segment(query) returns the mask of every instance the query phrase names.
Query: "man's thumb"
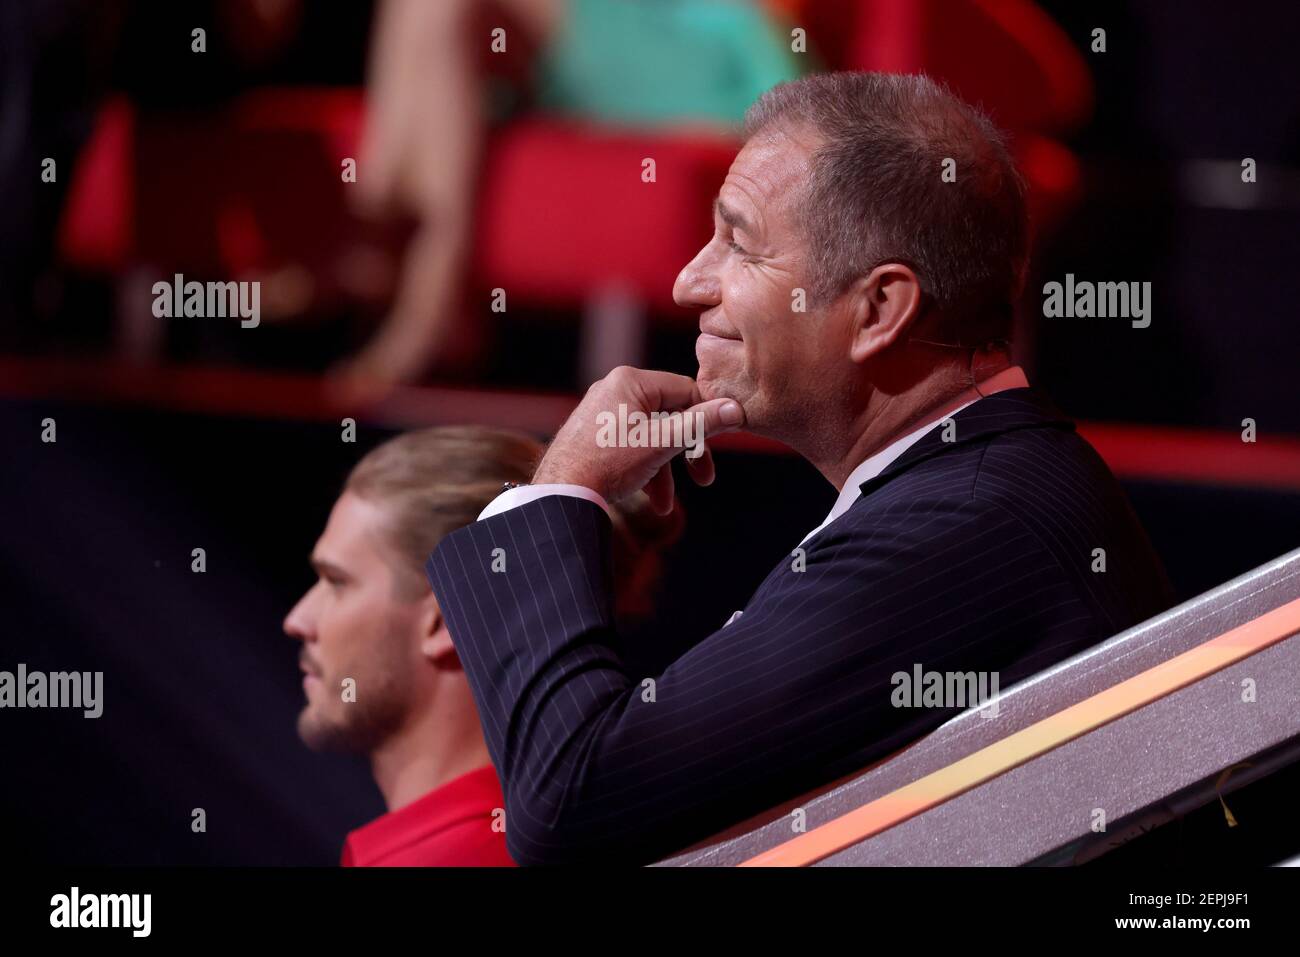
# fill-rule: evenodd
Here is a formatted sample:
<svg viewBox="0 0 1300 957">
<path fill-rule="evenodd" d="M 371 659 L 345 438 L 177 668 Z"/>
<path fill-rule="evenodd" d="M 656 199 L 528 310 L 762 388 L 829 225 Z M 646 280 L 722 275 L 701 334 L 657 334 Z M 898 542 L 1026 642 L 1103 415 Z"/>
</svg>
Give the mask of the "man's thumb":
<svg viewBox="0 0 1300 957">
<path fill-rule="evenodd" d="M 736 400 L 729 398 L 718 398 L 699 403 L 688 410 L 688 414 L 696 418 L 702 428 L 704 438 L 723 432 L 729 431 L 743 427 L 746 420 L 744 410 Z"/>
</svg>

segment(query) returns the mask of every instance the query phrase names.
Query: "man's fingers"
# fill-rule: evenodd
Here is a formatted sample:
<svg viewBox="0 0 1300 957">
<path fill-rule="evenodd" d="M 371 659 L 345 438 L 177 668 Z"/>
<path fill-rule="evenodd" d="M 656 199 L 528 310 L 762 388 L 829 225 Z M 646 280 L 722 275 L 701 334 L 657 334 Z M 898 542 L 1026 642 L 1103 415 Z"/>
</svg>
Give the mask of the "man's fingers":
<svg viewBox="0 0 1300 957">
<path fill-rule="evenodd" d="M 699 436 L 701 440 L 723 432 L 732 431 L 743 427 L 746 421 L 744 410 L 736 400 L 728 398 L 718 398 L 699 403 L 687 410 L 686 415 L 696 417 L 698 426 L 701 430 Z"/>
<path fill-rule="evenodd" d="M 700 402 L 702 398 L 695 380 L 687 376 L 656 370 L 646 370 L 620 366 L 609 375 L 616 380 L 620 378 L 625 379 L 625 386 L 643 398 L 643 408 L 647 411 L 668 411 L 685 409 Z"/>
<path fill-rule="evenodd" d="M 711 451 L 706 444 L 701 441 L 698 446 L 699 454 L 692 457 L 697 448 L 688 448 L 684 456 L 689 473 L 697 484 L 703 486 L 711 485 L 715 477 L 715 467 Z"/>
<path fill-rule="evenodd" d="M 709 436 L 744 427 L 746 420 L 743 408 L 734 399 L 720 398 L 704 401 L 695 379 L 667 372 L 620 366 L 590 387 L 579 408 L 563 426 L 539 467 L 533 481 L 557 481 L 553 475 L 593 475 L 585 483 L 613 501 L 643 487 L 656 514 L 669 515 L 675 503 L 671 459 L 684 451 L 691 476 L 700 485 L 711 484 L 716 473 L 713 459 L 704 442 Z M 598 448 L 618 447 L 626 451 L 608 454 L 582 448 L 593 439 Z M 591 459 L 601 457 L 605 464 L 599 468 Z"/>
<path fill-rule="evenodd" d="M 644 488 L 653 510 L 658 515 L 668 515 L 674 507 L 674 500 L 675 486 L 673 476 L 671 462 L 664 464 Z"/>
</svg>

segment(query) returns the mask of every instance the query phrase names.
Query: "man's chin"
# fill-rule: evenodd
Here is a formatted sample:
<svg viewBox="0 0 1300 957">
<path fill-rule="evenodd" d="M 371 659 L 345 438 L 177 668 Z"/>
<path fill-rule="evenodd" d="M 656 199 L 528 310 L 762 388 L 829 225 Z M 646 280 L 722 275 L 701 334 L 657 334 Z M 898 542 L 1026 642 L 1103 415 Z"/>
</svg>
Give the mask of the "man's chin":
<svg viewBox="0 0 1300 957">
<path fill-rule="evenodd" d="M 358 736 L 347 727 L 324 720 L 308 704 L 299 715 L 297 722 L 297 730 L 299 738 L 310 750 L 317 752 L 338 752 L 351 753 L 364 750 L 364 745 L 357 740 Z"/>
<path fill-rule="evenodd" d="M 709 375 L 704 368 L 700 368 L 696 377 L 696 383 L 702 397 L 706 401 L 721 397 L 730 396 L 731 394 L 724 380 L 716 379 Z"/>
<path fill-rule="evenodd" d="M 705 370 L 701 367 L 696 378 L 696 383 L 702 397 L 706 401 L 721 398 L 731 398 L 736 400 L 748 411 L 745 390 L 738 387 L 730 379 L 723 377 L 714 378 Z"/>
</svg>

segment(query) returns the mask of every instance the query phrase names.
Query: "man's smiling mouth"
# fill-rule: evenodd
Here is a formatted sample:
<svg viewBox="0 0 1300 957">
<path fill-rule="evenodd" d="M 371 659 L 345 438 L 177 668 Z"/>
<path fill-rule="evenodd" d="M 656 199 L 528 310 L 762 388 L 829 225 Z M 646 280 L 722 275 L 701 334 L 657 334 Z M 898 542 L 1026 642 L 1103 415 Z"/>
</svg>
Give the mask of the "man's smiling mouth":
<svg viewBox="0 0 1300 957">
<path fill-rule="evenodd" d="M 716 339 L 726 341 L 741 341 L 740 335 L 733 333 L 729 330 L 712 323 L 707 322 L 702 320 L 700 324 L 700 339 Z"/>
</svg>

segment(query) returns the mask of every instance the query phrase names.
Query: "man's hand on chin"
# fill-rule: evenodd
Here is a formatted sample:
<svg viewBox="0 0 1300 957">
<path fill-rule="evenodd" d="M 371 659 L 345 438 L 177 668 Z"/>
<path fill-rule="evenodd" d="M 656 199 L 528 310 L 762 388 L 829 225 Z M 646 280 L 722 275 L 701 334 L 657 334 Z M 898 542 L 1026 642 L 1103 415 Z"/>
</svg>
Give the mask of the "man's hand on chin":
<svg viewBox="0 0 1300 957">
<path fill-rule="evenodd" d="M 746 416 L 740 404 L 730 397 L 704 400 L 694 379 L 686 376 L 622 366 L 593 384 L 554 438 L 533 477 L 533 484 L 572 484 L 590 488 L 612 503 L 644 488 L 657 514 L 668 514 L 673 506 L 675 492 L 670 460 L 685 449 L 688 471 L 700 486 L 714 481 L 714 463 L 704 440 L 713 435 L 743 428 Z M 658 412 L 657 421 L 649 421 Z"/>
</svg>

